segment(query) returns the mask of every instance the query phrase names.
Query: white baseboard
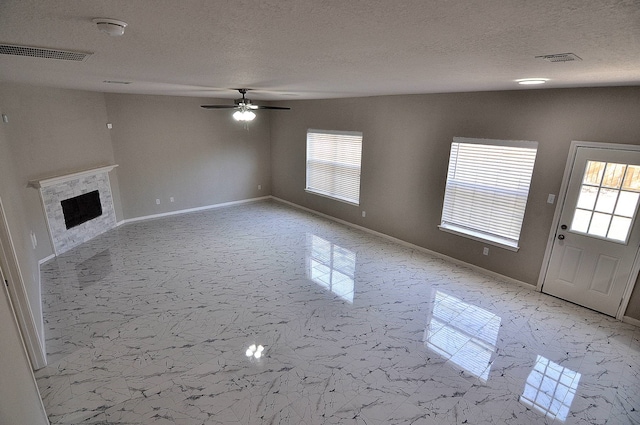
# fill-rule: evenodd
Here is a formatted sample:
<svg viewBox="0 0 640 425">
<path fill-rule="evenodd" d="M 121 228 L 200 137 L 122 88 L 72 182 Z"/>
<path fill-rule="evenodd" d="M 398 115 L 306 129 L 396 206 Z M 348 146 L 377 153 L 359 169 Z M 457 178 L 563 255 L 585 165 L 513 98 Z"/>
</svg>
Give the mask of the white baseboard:
<svg viewBox="0 0 640 425">
<path fill-rule="evenodd" d="M 265 197 L 251 198 L 242 200 L 210 205 L 168 212 L 132 218 L 123 220 L 117 223 L 117 226 L 134 222 L 154 219 L 164 217 L 195 212 L 204 210 L 220 208 L 265 200 L 272 198 L 269 196 L 263 196 Z"/>
<path fill-rule="evenodd" d="M 54 258 L 55 258 L 55 254 L 52 254 L 38 261 L 38 265 L 40 266 L 50 260 Z"/>
<path fill-rule="evenodd" d="M 433 256 L 453 263 L 458 265 L 472 269 L 483 274 L 524 287 L 533 291 L 536 291 L 536 286 L 483 268 L 463 261 L 428 249 L 405 241 L 349 222 L 308 208 L 271 195 L 271 199 L 311 213 L 348 226 L 388 240 L 404 246 Z"/>
<path fill-rule="evenodd" d="M 625 324 L 626 323 L 639 327 L 640 327 L 640 320 L 627 316 L 623 316 L 622 320 Z"/>
</svg>

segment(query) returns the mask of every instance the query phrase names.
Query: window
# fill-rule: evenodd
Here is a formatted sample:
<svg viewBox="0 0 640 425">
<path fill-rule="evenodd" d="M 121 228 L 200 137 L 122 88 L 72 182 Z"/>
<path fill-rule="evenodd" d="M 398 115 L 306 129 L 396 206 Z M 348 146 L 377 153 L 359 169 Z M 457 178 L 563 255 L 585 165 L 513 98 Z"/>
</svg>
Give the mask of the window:
<svg viewBox="0 0 640 425">
<path fill-rule="evenodd" d="M 570 230 L 626 244 L 640 196 L 640 166 L 596 161 L 587 161 L 586 167 L 577 204 Z"/>
<path fill-rule="evenodd" d="M 518 247 L 519 240 L 537 149 L 537 142 L 456 138 L 452 144 L 448 170 L 442 216 L 441 229 L 516 251 Z"/>
<path fill-rule="evenodd" d="M 307 135 L 306 191 L 350 203 L 359 205 L 362 138 L 362 132 L 343 132 L 309 129 Z"/>
</svg>

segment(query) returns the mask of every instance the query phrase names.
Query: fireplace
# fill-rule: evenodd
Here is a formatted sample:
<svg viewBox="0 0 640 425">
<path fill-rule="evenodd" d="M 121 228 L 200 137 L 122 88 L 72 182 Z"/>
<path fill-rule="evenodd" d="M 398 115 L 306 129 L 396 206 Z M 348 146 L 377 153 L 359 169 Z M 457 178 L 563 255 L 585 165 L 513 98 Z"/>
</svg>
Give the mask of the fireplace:
<svg viewBox="0 0 640 425">
<path fill-rule="evenodd" d="M 38 180 L 31 180 L 28 185 L 39 189 L 51 240 L 55 255 L 59 255 L 90 239 L 117 226 L 108 172 L 117 166 L 111 165 L 80 172 Z"/>
</svg>

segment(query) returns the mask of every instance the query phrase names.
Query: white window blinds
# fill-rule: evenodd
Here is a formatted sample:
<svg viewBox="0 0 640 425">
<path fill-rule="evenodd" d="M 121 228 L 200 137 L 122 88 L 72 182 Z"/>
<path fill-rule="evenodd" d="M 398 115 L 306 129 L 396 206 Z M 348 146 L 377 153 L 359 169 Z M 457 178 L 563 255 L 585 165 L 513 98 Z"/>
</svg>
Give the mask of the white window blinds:
<svg viewBox="0 0 640 425">
<path fill-rule="evenodd" d="M 361 156 L 362 146 L 362 132 L 343 132 L 309 129 L 307 135 L 306 190 L 317 194 L 359 205 Z"/>
<path fill-rule="evenodd" d="M 517 250 L 537 149 L 537 142 L 457 138 L 452 143 L 443 208 L 441 229 L 455 232 Z"/>
</svg>

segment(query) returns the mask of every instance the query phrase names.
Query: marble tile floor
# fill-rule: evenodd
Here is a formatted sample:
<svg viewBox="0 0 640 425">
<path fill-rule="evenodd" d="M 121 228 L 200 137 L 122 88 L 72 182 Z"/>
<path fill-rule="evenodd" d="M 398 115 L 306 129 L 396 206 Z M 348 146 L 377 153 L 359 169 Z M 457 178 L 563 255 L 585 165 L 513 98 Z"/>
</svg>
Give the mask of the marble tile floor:
<svg viewBox="0 0 640 425">
<path fill-rule="evenodd" d="M 129 224 L 113 230 L 44 264 L 42 268 L 44 312 L 49 365 L 35 373 L 51 424 L 237 424 L 370 424 L 640 424 L 640 329 L 546 295 L 425 254 L 275 202 L 262 202 Z"/>
</svg>

